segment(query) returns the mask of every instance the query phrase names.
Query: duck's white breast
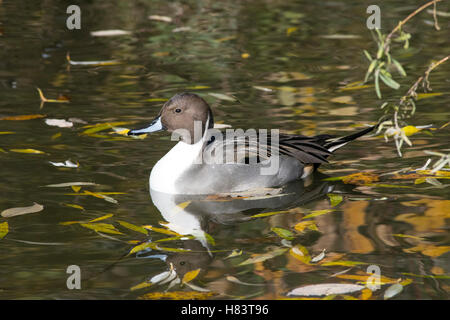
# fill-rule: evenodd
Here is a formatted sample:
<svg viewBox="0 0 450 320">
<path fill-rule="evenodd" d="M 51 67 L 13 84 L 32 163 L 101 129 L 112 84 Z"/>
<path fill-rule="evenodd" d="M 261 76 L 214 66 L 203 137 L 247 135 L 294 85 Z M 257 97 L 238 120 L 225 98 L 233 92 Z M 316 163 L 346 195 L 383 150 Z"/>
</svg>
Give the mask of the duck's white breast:
<svg viewBox="0 0 450 320">
<path fill-rule="evenodd" d="M 163 157 L 156 163 L 151 172 L 149 182 L 151 189 L 161 192 L 173 194 L 177 193 L 176 182 L 179 177 L 188 170 L 191 166 L 198 158 L 203 146 L 203 141 L 201 140 L 194 144 L 188 144 L 180 141 Z"/>
</svg>

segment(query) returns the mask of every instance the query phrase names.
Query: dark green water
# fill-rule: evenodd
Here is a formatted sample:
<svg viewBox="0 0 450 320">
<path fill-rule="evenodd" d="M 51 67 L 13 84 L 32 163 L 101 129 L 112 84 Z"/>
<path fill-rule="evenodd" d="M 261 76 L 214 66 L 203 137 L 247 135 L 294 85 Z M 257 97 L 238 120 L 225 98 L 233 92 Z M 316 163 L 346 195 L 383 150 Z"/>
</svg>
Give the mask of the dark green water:
<svg viewBox="0 0 450 320">
<path fill-rule="evenodd" d="M 168 283 L 131 291 L 131 287 L 167 270 L 172 262 L 181 279 L 186 272 L 200 268 L 202 272 L 191 282 L 215 294 L 209 298 L 241 299 L 277 299 L 287 297 L 288 292 L 303 285 L 326 283 L 354 283 L 358 281 L 329 276 L 351 268 L 346 274 L 363 276 L 369 265 L 379 266 L 382 276 L 392 279 L 412 279 L 396 299 L 449 299 L 449 231 L 450 203 L 447 179 L 440 179 L 441 186 L 385 176 L 371 185 L 346 184 L 340 181 L 325 182 L 317 175 L 311 186 L 296 185 L 294 191 L 277 203 L 247 201 L 235 214 L 217 218 L 204 202 L 190 199 L 176 199 L 176 204 L 190 202 L 184 211 L 198 215 L 204 229 L 215 241 L 210 255 L 197 239 L 163 242 L 166 247 L 192 249 L 189 253 L 154 250 L 145 254 L 151 258 L 123 257 L 135 246 L 127 241 L 150 239 L 154 240 L 170 237 L 150 230 L 148 235 L 125 228 L 118 221 L 160 227 L 166 215 L 157 209 L 149 196 L 148 176 L 152 167 L 174 144 L 167 134 L 159 133 L 141 140 L 125 138 L 108 129 L 92 135 L 82 134 L 88 126 L 100 123 L 128 122 L 117 127 L 135 128 L 147 123 L 157 114 L 164 100 L 181 91 L 193 91 L 205 98 L 213 109 L 216 121 L 238 128 L 279 128 L 288 133 L 345 135 L 368 123 L 375 123 L 382 114 L 373 87 L 358 90 L 342 91 L 344 85 L 363 79 L 368 65 L 361 50 L 375 51 L 375 46 L 365 22 L 368 2 L 357 4 L 335 1 L 316 2 L 296 1 L 121 1 L 117 2 L 81 1 L 81 30 L 66 30 L 68 1 L 0 1 L 0 211 L 10 208 L 31 206 L 35 202 L 44 206 L 41 212 L 0 219 L 0 224 L 7 222 L 9 231 L 0 241 L 0 299 L 135 299 L 147 293 L 165 292 Z M 353 142 L 336 153 L 321 169 L 322 175 L 341 176 L 357 172 L 390 173 L 406 168 L 421 168 L 429 157 L 424 150 L 449 153 L 449 126 L 438 130 L 417 133 L 411 137 L 414 146 L 403 148 L 403 158 L 398 157 L 393 142 L 386 143 L 382 137 L 372 137 Z M 408 74 L 397 91 L 382 87 L 384 100 L 397 101 L 433 61 L 450 53 L 449 17 L 439 17 L 440 31 L 433 29 L 431 13 L 421 13 L 405 28 L 412 33 L 411 49 L 394 51 Z M 450 120 L 450 68 L 447 62 L 430 75 L 433 91 L 443 95 L 417 101 L 417 114 L 409 122 L 414 125 L 434 124 L 437 129 Z M 352 267 L 345 265 L 305 264 L 287 251 L 263 262 L 238 266 L 248 258 L 286 247 L 272 227 L 290 230 L 295 235 L 290 244 L 304 246 L 313 257 L 326 249 L 325 261 L 356 261 L 363 263 Z M 422 2 L 382 1 L 382 32 L 387 33 Z M 68 221 L 88 221 L 107 214 L 114 215 L 100 222 L 113 225 L 122 234 L 99 234 L 78 224 L 62 225 Z M 66 284 L 68 265 L 80 265 L 82 275 L 81 290 L 68 290 Z M 118 60 L 120 64 L 104 66 L 68 65 L 66 58 L 67 51 L 74 61 Z M 69 97 L 70 103 L 44 103 L 41 108 L 37 87 L 41 88 L 48 99 L 62 94 Z M 50 188 L 44 186 L 67 182 L 95 182 L 96 186 L 83 186 L 77 195 L 70 187 Z M 90 31 L 125 29 L 131 34 L 111 37 L 92 37 Z M 72 119 L 74 126 L 66 129 L 47 125 L 45 119 Z M 83 194 L 84 190 L 92 192 L 119 192 L 111 195 L 118 203 Z M 305 220 L 312 221 L 318 229 L 301 233 L 293 227 Z M 80 163 L 78 168 L 61 168 L 48 163 L 69 160 Z M 290 209 L 286 214 L 248 219 L 252 214 Z M 237 203 L 208 199 L 225 212 Z M 307 211 L 333 209 L 318 217 L 302 220 Z M 330 202 L 328 186 L 344 200 L 334 207 Z M 172 16 L 172 23 L 149 20 L 148 15 Z M 383 284 L 370 299 L 381 299 L 390 284 Z M 38 115 L 45 117 L 26 120 L 11 120 L 11 116 Z M 44 152 L 40 154 L 14 152 L 14 149 L 34 149 Z M 174 285 L 169 291 L 194 291 L 186 286 Z M 225 259 L 233 249 L 242 250 L 242 256 Z M 353 35 L 350 39 L 322 37 L 330 35 Z M 258 286 L 232 282 L 227 275 Z M 450 6 L 444 3 L 437 8 L 448 13 Z M 236 101 L 230 101 L 214 94 L 236 97 Z M 190 27 L 186 31 L 172 32 L 179 27 Z"/>
</svg>

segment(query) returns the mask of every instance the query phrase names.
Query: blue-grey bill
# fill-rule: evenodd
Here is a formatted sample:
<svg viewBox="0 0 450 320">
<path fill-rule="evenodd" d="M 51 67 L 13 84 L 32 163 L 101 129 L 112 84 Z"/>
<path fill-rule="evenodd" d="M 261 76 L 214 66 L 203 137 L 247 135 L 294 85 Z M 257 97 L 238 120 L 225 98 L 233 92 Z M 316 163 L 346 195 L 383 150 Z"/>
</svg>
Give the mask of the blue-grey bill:
<svg viewBox="0 0 450 320">
<path fill-rule="evenodd" d="M 164 128 L 161 121 L 161 117 L 157 117 L 157 118 L 153 120 L 151 124 L 148 127 L 140 129 L 134 129 L 129 131 L 128 134 L 129 135 L 141 135 L 143 134 L 155 132 L 163 130 Z"/>
</svg>

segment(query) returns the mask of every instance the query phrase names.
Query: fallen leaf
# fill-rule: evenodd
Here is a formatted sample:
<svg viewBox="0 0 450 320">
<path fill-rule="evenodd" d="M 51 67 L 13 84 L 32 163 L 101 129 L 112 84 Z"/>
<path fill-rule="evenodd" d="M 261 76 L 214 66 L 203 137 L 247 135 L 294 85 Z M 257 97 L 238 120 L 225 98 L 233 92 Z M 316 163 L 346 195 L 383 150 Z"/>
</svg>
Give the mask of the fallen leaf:
<svg viewBox="0 0 450 320">
<path fill-rule="evenodd" d="M 325 209 L 323 210 L 315 210 L 313 211 L 309 214 L 303 217 L 302 220 L 305 219 L 307 219 L 322 215 L 335 211 L 332 209 Z"/>
<path fill-rule="evenodd" d="M 9 231 L 9 226 L 8 222 L 2 222 L 4 223 L 0 223 L 0 239 L 4 238 L 8 233 Z"/>
<path fill-rule="evenodd" d="M 31 206 L 25 207 L 20 207 L 5 209 L 7 210 L 2 211 L 1 216 L 7 218 L 26 214 L 39 212 L 43 210 L 44 208 L 45 207 L 39 204 L 35 203 Z"/>
<path fill-rule="evenodd" d="M 106 214 L 106 215 L 93 219 L 88 221 L 88 223 L 91 223 L 107 219 L 113 216 L 113 214 Z"/>
<path fill-rule="evenodd" d="M 42 118 L 46 116 L 44 115 L 38 114 L 34 114 L 32 115 L 24 115 L 14 116 L 4 117 L 0 118 L 0 120 L 21 121 L 24 120 L 29 120 L 33 119 Z"/>
<path fill-rule="evenodd" d="M 41 89 L 39 88 L 37 88 L 41 101 L 42 102 L 60 103 L 67 103 L 71 101 L 65 96 L 59 96 L 58 99 L 47 99 L 44 95 Z"/>
<path fill-rule="evenodd" d="M 232 101 L 233 102 L 237 101 L 237 99 L 231 96 L 225 94 L 219 93 L 208 93 L 208 95 L 209 95 L 220 100 Z"/>
<path fill-rule="evenodd" d="M 64 204 L 65 206 L 74 208 L 82 210 L 85 210 L 84 207 L 80 206 L 81 205 L 71 204 Z"/>
<path fill-rule="evenodd" d="M 243 251 L 243 250 L 234 249 L 228 256 L 223 259 L 226 259 L 231 258 L 242 255 Z"/>
<path fill-rule="evenodd" d="M 343 197 L 341 195 L 333 194 L 330 193 L 326 195 L 329 197 L 331 206 L 334 207 L 336 206 L 343 201 Z"/>
<path fill-rule="evenodd" d="M 242 53 L 241 56 L 241 58 L 246 59 L 250 57 L 250 54 L 248 53 Z"/>
<path fill-rule="evenodd" d="M 298 260 L 306 264 L 310 264 L 311 258 L 311 257 L 308 251 L 305 247 L 300 245 L 295 245 L 297 246 L 292 247 L 289 252 L 291 256 L 292 256 Z"/>
<path fill-rule="evenodd" d="M 54 184 L 47 185 L 44 187 L 64 187 L 81 186 L 85 186 L 87 185 L 92 186 L 97 185 L 96 183 L 88 182 L 66 182 L 68 183 L 64 183 Z M 77 192 L 79 191 L 74 191 Z"/>
<path fill-rule="evenodd" d="M 117 29 L 113 29 L 111 30 L 107 30 L 91 31 L 90 34 L 91 36 L 98 37 L 104 37 L 115 36 L 128 35 L 132 33 L 129 31 L 121 30 Z"/>
<path fill-rule="evenodd" d="M 154 227 L 150 225 L 144 225 L 143 228 L 154 231 L 160 233 L 168 235 L 182 236 L 181 235 L 171 230 L 163 228 Z"/>
<path fill-rule="evenodd" d="M 320 261 L 324 258 L 325 258 L 326 249 L 322 249 L 324 250 L 318 255 L 312 258 L 311 261 L 312 263 L 316 263 Z"/>
<path fill-rule="evenodd" d="M 373 291 L 367 288 L 366 288 L 362 290 L 360 297 L 361 300 L 367 300 L 371 297 L 372 297 L 373 292 L 371 292 Z"/>
<path fill-rule="evenodd" d="M 11 152 L 21 153 L 32 154 L 45 154 L 45 152 L 39 150 L 33 149 L 10 149 Z"/>
<path fill-rule="evenodd" d="M 193 270 L 188 272 L 183 276 L 182 283 L 187 283 L 191 281 L 197 277 L 201 270 L 200 268 Z"/>
<path fill-rule="evenodd" d="M 309 285 L 297 288 L 290 291 L 287 295 L 290 296 L 292 295 L 297 296 L 315 296 L 334 295 L 351 293 L 363 290 L 366 287 L 359 285 L 353 284 L 331 283 L 324 284 Z"/>
<path fill-rule="evenodd" d="M 141 226 L 137 226 L 133 224 L 129 223 L 125 221 L 118 220 L 117 222 L 124 227 L 128 229 L 142 233 L 146 235 L 148 234 L 148 230 Z"/>
<path fill-rule="evenodd" d="M 67 53 L 66 58 L 69 64 L 72 65 L 92 66 L 109 66 L 121 64 L 122 62 L 115 60 L 94 61 L 77 61 L 71 60 L 69 53 Z M 42 101 L 46 102 L 69 102 L 67 101 L 51 100 L 46 99 Z M 42 94 L 41 98 L 41 100 L 43 96 Z"/>
<path fill-rule="evenodd" d="M 272 227 L 271 230 L 272 231 L 278 235 L 280 237 L 284 239 L 290 240 L 294 239 L 294 236 L 292 232 L 283 228 L 276 227 Z"/>
<path fill-rule="evenodd" d="M 63 119 L 47 119 L 46 118 L 45 123 L 50 126 L 55 126 L 63 128 L 68 128 L 73 127 L 73 122 L 67 121 Z"/>
<path fill-rule="evenodd" d="M 262 262 L 280 255 L 285 253 L 288 249 L 289 248 L 279 248 L 277 249 L 267 253 L 261 254 L 257 254 L 250 258 L 237 265 L 240 266 Z"/>
<path fill-rule="evenodd" d="M 391 298 L 397 295 L 402 291 L 403 291 L 403 287 L 401 284 L 397 283 L 392 285 L 385 291 L 384 296 L 384 300 L 386 300 Z"/>
<path fill-rule="evenodd" d="M 335 103 L 346 104 L 355 104 L 355 102 L 352 97 L 353 96 L 339 96 L 341 97 L 336 97 L 331 99 L 330 101 Z"/>
<path fill-rule="evenodd" d="M 147 293 L 137 298 L 143 300 L 156 300 L 161 299 L 182 300 L 204 300 L 213 296 L 217 294 L 213 292 L 206 292 L 186 291 L 174 291 L 170 292 L 157 292 Z"/>
<path fill-rule="evenodd" d="M 86 228 L 91 229 L 97 232 L 107 233 L 112 234 L 123 234 L 123 233 L 117 230 L 113 225 L 104 223 L 80 223 L 80 225 Z"/>
<path fill-rule="evenodd" d="M 349 261 L 339 260 L 341 261 L 337 261 L 325 262 L 320 265 L 325 266 L 348 266 L 363 265 L 367 264 L 367 263 L 356 261 Z"/>
<path fill-rule="evenodd" d="M 170 23 L 172 22 L 172 18 L 167 16 L 155 15 L 151 15 L 147 18 L 151 20 L 165 22 Z"/>
<path fill-rule="evenodd" d="M 54 162 L 50 161 L 48 162 L 54 166 L 59 167 L 61 167 L 75 168 L 79 167 L 79 163 L 77 162 L 76 164 L 69 160 L 64 161 L 66 162 Z"/>
<path fill-rule="evenodd" d="M 319 231 L 316 224 L 314 220 L 308 220 L 306 221 L 302 221 L 296 224 L 294 228 L 299 232 L 302 233 L 307 229 L 317 231 Z"/>
<path fill-rule="evenodd" d="M 292 211 L 286 210 L 282 211 L 267 212 L 259 214 L 253 215 L 250 217 L 253 218 L 266 217 L 268 216 L 280 214 L 285 213 L 289 213 Z"/>
</svg>

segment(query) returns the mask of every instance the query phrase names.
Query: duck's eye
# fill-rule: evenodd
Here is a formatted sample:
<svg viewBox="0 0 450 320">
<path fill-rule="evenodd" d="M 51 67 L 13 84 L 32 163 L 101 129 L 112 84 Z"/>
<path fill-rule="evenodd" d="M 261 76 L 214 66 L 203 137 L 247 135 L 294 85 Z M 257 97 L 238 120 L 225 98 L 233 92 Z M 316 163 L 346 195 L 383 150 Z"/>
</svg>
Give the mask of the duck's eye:
<svg viewBox="0 0 450 320">
<path fill-rule="evenodd" d="M 176 113 L 181 113 L 182 110 L 178 108 L 176 109 L 175 110 Z"/>
</svg>

